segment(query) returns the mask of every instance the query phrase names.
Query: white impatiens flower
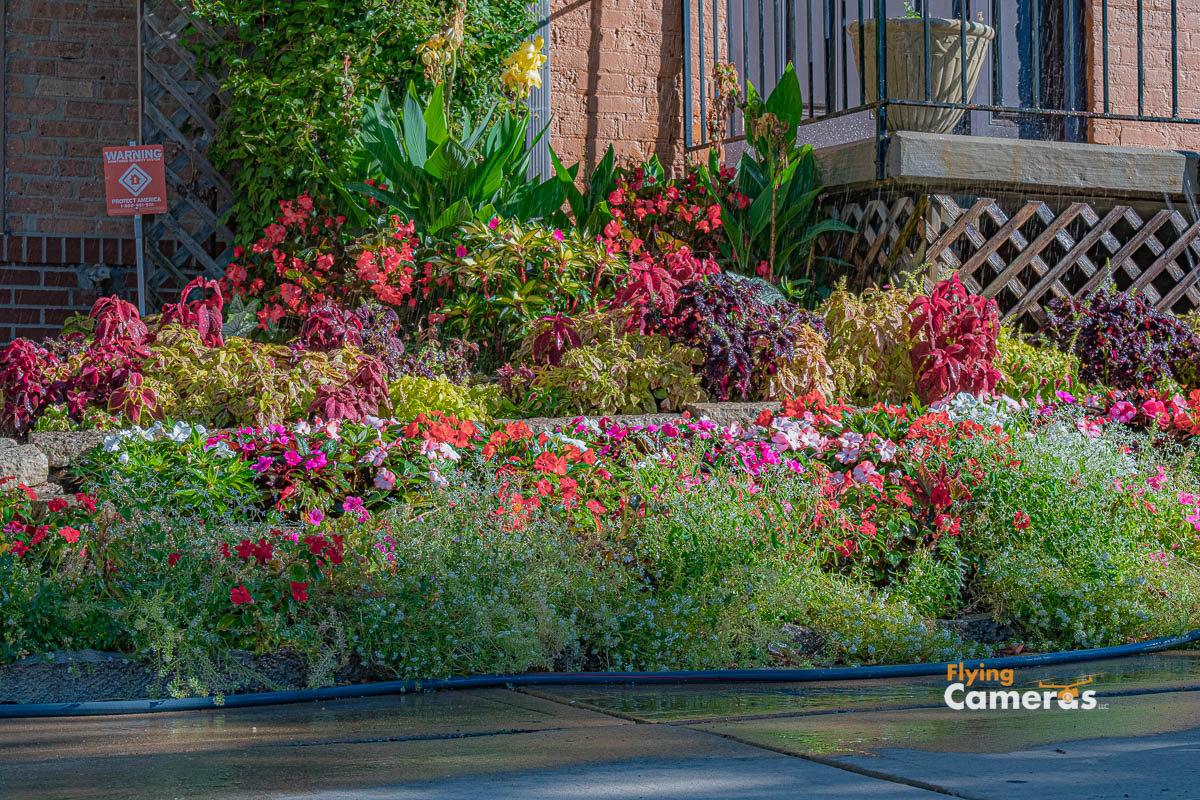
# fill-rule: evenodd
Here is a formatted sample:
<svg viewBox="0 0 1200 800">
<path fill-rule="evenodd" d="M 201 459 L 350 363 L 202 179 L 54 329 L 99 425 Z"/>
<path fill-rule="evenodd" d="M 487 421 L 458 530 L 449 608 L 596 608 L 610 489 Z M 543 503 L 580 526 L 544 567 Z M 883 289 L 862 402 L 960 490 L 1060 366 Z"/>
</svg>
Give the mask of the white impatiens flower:
<svg viewBox="0 0 1200 800">
<path fill-rule="evenodd" d="M 178 421 L 173 426 L 171 430 L 167 435 L 167 439 L 179 443 L 186 441 L 192 434 L 192 426 L 182 421 Z"/>
</svg>

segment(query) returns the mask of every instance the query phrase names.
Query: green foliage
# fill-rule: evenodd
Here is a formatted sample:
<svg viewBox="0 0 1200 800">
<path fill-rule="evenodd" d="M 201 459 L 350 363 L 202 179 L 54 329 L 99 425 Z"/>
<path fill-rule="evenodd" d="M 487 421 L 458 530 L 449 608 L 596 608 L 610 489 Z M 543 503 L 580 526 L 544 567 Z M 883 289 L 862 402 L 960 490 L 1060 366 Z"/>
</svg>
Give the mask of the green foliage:
<svg viewBox="0 0 1200 800">
<path fill-rule="evenodd" d="M 40 415 L 31 430 L 35 432 L 58 432 L 103 429 L 120 427 L 123 420 L 93 406 L 87 406 L 80 412 L 78 420 L 71 416 L 66 403 L 50 404 L 39 411 Z"/>
<path fill-rule="evenodd" d="M 125 429 L 111 435 L 105 446 L 90 452 L 73 470 L 89 489 L 129 514 L 133 511 L 164 514 L 173 517 L 198 517 L 214 521 L 246 516 L 247 510 L 259 497 L 248 462 L 235 457 L 228 447 L 207 446 L 207 431 L 202 427 L 180 422 L 165 426 L 157 422 L 148 429 Z"/>
<path fill-rule="evenodd" d="M 742 110 L 746 120 L 747 140 L 751 147 L 739 159 L 733 184 L 736 193 L 727 194 L 719 188 L 719 147 L 712 150 L 706 179 L 710 192 L 721 201 L 723 223 L 731 249 L 730 258 L 744 274 L 754 274 L 760 264 L 766 262 L 768 274 L 776 278 L 813 280 L 815 238 L 827 232 L 852 231 L 850 227 L 836 220 L 824 218 L 817 203 L 823 188 L 818 181 L 812 145 L 797 143 L 799 122 L 804 111 L 799 81 L 790 62 L 769 96 L 763 99 L 749 83 Z"/>
<path fill-rule="evenodd" d="M 616 286 L 629 268 L 622 260 L 579 233 L 548 228 L 539 223 L 497 222 L 489 224 L 475 222 L 464 225 L 457 245 L 446 245 L 439 256 L 428 261 L 437 269 L 453 275 L 457 292 L 444 308 L 450 332 L 475 341 L 491 342 L 496 355 L 506 355 L 540 319 L 560 313 L 572 313 L 596 308 L 600 301 L 611 298 Z"/>
<path fill-rule="evenodd" d="M 1176 488 L 1189 482 L 1186 472 L 1178 475 L 1179 482 L 1159 492 L 1151 480 L 1167 455 L 1136 435 L 1112 433 L 1097 439 L 1080 434 L 1069 415 L 1061 421 L 1012 440 L 1001 453 L 979 443 L 963 442 L 960 458 L 976 458 L 991 473 L 975 492 L 970 526 L 973 534 L 962 539 L 967 558 L 980 566 L 972 594 L 993 607 L 999 616 L 1018 624 L 1033 645 L 1050 648 L 1092 647 L 1122 643 L 1134 638 L 1172 633 L 1200 626 L 1200 578 L 1186 550 L 1176 551 L 1179 518 L 1171 515 L 1180 506 Z M 1027 528 L 1016 524 L 1017 513 L 1028 516 Z"/>
<path fill-rule="evenodd" d="M 305 418 L 321 384 L 343 386 L 349 383 L 364 355 L 352 348 L 341 348 L 327 353 L 292 349 L 284 345 L 264 344 L 241 338 L 230 339 L 221 348 L 210 348 L 202 343 L 196 331 L 170 324 L 160 332 L 144 365 L 145 383 L 154 390 L 163 416 L 218 426 L 237 424 L 267 425 Z"/>
<path fill-rule="evenodd" d="M 870 288 L 858 296 L 843 287 L 834 291 L 819 308 L 819 313 L 824 317 L 829 339 L 827 350 L 831 355 L 829 363 L 833 371 L 837 394 L 848 401 L 870 404 L 879 401 L 904 401 L 913 391 L 914 378 L 909 356 L 910 332 L 913 316 L 909 309 L 913 296 L 899 288 L 881 289 Z"/>
<path fill-rule="evenodd" d="M 562 206 L 565 196 L 561 181 L 530 182 L 527 177 L 530 155 L 526 140 L 530 117 L 527 112 L 514 113 L 507 108 L 496 118 L 494 106 L 476 122 L 464 114 L 459 135 L 451 123 L 451 109 L 445 105 L 441 86 L 435 87 L 426 108 L 422 109 L 410 85 L 401 111 L 393 110 L 387 89 L 365 107 L 359 136 L 357 161 L 364 166 L 367 182 L 350 187 L 413 221 L 418 232 L 442 238 L 459 226 L 470 221 L 486 222 L 496 215 L 522 221 L 550 216 Z M 536 137 L 546 135 L 545 128 Z"/>
<path fill-rule="evenodd" d="M 1038 347 L 1025 340 L 1018 332 L 1005 324 L 999 329 L 997 366 L 1003 376 L 997 390 L 1012 397 L 1033 401 L 1038 395 L 1047 400 L 1053 397 L 1056 390 L 1079 392 L 1083 390 L 1079 375 L 1081 367 L 1080 360 L 1072 354 L 1048 347 Z"/>
<path fill-rule="evenodd" d="M 199 27 L 213 27 L 218 33 L 194 33 L 185 39 L 201 56 L 201 68 L 219 75 L 233 103 L 221 113 L 217 142 L 210 154 L 218 168 L 231 175 L 235 200 L 233 216 L 245 230 L 258 230 L 277 215 L 276 201 L 328 182 L 343 184 L 354 179 L 354 132 L 363 102 L 388 86 L 403 88 L 413 81 L 426 86 L 417 46 L 442 28 L 452 10 L 435 0 L 317 0 L 313 2 L 265 4 L 256 0 L 197 0 L 194 5 Z M 458 54 L 456 102 L 476 113 L 496 98 L 503 61 L 531 26 L 527 4 L 513 0 L 466 0 L 467 23 L 463 44 Z"/>
<path fill-rule="evenodd" d="M 486 421 L 491 419 L 493 410 L 500 401 L 500 389 L 495 386 L 469 386 L 456 384 L 444 377 L 429 378 L 404 374 L 389 383 L 389 395 L 393 409 L 392 416 L 400 421 L 410 421 L 422 413 L 428 414 L 436 410 L 467 420 Z"/>
<path fill-rule="evenodd" d="M 601 234 L 605 226 L 612 217 L 608 204 L 610 195 L 617 185 L 618 177 L 613 146 L 610 144 L 604 155 L 585 179 L 583 191 L 577 186 L 580 164 L 576 163 L 569 168 L 564 166 L 558 156 L 551 149 L 551 158 L 556 177 L 560 184 L 577 229 L 586 235 L 594 237 Z M 652 177 L 661 181 L 662 173 L 661 165 L 656 156 L 648 163 Z"/>
<path fill-rule="evenodd" d="M 706 397 L 693 368 L 703 360 L 698 351 L 671 343 L 666 337 L 658 335 L 634 336 L 630 335 L 599 339 L 590 344 L 571 349 L 564 355 L 560 366 L 542 366 L 535 371 L 530 382 L 518 391 L 518 404 L 525 410 L 549 414 L 584 413 L 646 413 L 681 410 L 688 403 L 703 401 Z M 530 394 L 520 399 L 521 390 Z"/>
</svg>

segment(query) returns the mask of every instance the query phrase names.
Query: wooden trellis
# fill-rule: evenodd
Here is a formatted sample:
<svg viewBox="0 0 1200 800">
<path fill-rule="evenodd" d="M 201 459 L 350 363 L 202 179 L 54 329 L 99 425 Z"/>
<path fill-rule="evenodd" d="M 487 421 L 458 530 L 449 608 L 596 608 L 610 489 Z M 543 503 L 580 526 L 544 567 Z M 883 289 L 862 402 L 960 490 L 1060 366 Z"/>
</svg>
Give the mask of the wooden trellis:
<svg viewBox="0 0 1200 800">
<path fill-rule="evenodd" d="M 179 39 L 188 31 L 212 41 L 218 35 L 201 21 L 193 19 L 186 6 L 174 0 L 143 0 L 141 25 L 142 47 L 142 130 L 144 143 L 164 145 L 169 212 L 155 217 L 146 232 L 149 299 L 155 307 L 172 286 L 180 288 L 198 273 L 220 277 L 231 255 L 234 235 L 223 221 L 232 204 L 233 192 L 229 183 L 205 156 L 217 133 L 217 118 L 230 102 L 217 77 L 198 71 L 195 57 Z"/>
<path fill-rule="evenodd" d="M 1129 205 L 1104 205 L 1080 200 L 1055 208 L 1040 200 L 1009 200 L 984 197 L 966 198 L 944 194 L 897 194 L 858 199 L 846 198 L 831 204 L 831 211 L 856 231 L 822 243 L 825 254 L 852 264 L 861 279 L 884 280 L 896 271 L 928 263 L 931 269 L 956 269 L 969 288 L 997 301 L 1005 317 L 1040 327 L 1045 318 L 1044 305 L 1054 298 L 1087 295 L 1111 279 L 1119 288 L 1141 291 L 1159 309 L 1185 311 L 1200 305 L 1200 222 L 1189 222 L 1180 211 L 1164 206 L 1145 218 Z"/>
</svg>

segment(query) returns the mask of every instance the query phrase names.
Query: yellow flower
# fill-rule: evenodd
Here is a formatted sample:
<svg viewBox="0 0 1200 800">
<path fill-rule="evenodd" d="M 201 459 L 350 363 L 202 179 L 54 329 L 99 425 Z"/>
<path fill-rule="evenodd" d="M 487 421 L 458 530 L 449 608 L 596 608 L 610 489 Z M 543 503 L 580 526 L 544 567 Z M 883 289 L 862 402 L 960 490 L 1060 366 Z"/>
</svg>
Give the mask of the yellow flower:
<svg viewBox="0 0 1200 800">
<path fill-rule="evenodd" d="M 506 68 L 501 77 L 503 84 L 517 97 L 524 97 L 532 87 L 541 88 L 542 84 L 540 69 L 548 59 L 542 52 L 545 43 L 543 37 L 539 36 L 532 41 L 526 41 L 512 54 L 505 59 L 504 64 Z"/>
</svg>

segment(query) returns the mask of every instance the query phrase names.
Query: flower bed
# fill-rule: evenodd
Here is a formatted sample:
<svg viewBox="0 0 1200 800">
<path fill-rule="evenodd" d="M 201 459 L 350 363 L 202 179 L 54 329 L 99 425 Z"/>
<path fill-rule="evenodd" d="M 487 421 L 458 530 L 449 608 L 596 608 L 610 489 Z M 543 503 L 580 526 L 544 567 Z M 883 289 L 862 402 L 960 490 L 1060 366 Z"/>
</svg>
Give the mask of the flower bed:
<svg viewBox="0 0 1200 800">
<path fill-rule="evenodd" d="M 114 652 L 151 660 L 158 690 L 184 694 L 242 687 L 253 656 L 287 659 L 310 685 L 361 676 L 429 678 L 455 674 L 557 669 L 641 669 L 954 659 L 1024 648 L 1108 645 L 1198 627 L 1200 493 L 1194 463 L 1200 420 L 1200 346 L 1193 319 L 1171 317 L 1112 287 L 1084 300 L 1055 304 L 1047 331 L 1034 339 L 1001 324 L 997 308 L 950 275 L 852 291 L 814 254 L 814 238 L 839 224 L 821 219 L 812 149 L 795 145 L 798 82 L 789 70 L 769 99 L 750 93 L 741 103 L 755 147 L 733 169 L 711 161 L 669 179 L 656 160 L 619 166 L 610 151 L 587 176 L 553 158 L 554 178 L 527 180 L 527 117 L 515 101 L 475 122 L 451 115 L 444 86 L 395 110 L 386 91 L 367 106 L 354 147 L 363 182 L 280 202 L 280 214 L 216 281 L 199 277 L 157 315 L 143 319 L 126 300 L 105 297 L 48 342 L 15 341 L 0 351 L 0 421 L 12 474 L 0 496 L 0 663 L 66 648 Z M 978 643 L 938 620 L 984 613 L 1005 639 Z M 531 45 L 508 62 L 508 88 L 526 86 L 538 57 Z M 429 39 L 432 66 L 452 76 L 454 49 Z"/>
<path fill-rule="evenodd" d="M 405 424 L 381 420 L 241 429 L 213 435 L 185 424 L 120 432 L 72 469 L 83 485 L 76 504 L 54 503 L 36 519 L 24 494 L 6 504 L 3 551 L 5 658 L 56 649 L 89 647 L 151 656 L 174 693 L 220 690 L 221 653 L 291 651 L 310 664 L 308 680 L 318 683 L 352 663 L 370 675 L 422 678 L 468 673 L 553 669 L 653 669 L 958 658 L 1012 646 L 1097 646 L 1197 627 L 1200 500 L 1195 474 L 1159 426 L 1169 416 L 1150 401 L 1135 411 L 1156 425 L 1154 437 L 1135 431 L 1122 405 L 1103 417 L 1068 402 L 1034 413 L 962 395 L 938 410 L 889 405 L 859 410 L 808 396 L 762 413 L 754 424 L 723 427 L 702 419 L 634 428 L 585 418 L 559 432 L 535 434 L 519 421 L 493 428 L 434 413 Z M 966 641 L 934 620 L 982 608 L 1019 631 L 1014 640 L 988 646 Z M 821 633 L 821 652 L 801 655 L 782 631 L 795 622 Z"/>
</svg>

